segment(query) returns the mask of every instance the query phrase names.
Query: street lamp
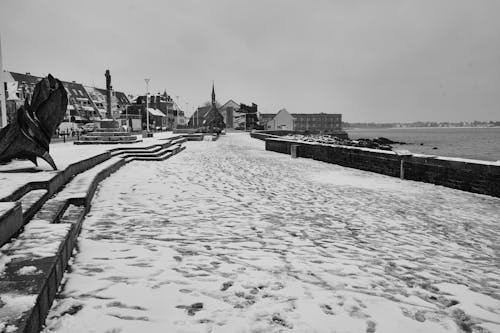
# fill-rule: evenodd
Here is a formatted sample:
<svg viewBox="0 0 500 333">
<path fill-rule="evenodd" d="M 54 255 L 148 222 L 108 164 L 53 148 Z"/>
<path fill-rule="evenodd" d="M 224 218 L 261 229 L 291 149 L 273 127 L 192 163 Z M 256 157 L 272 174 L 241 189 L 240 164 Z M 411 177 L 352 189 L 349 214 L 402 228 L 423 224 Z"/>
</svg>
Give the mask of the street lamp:
<svg viewBox="0 0 500 333">
<path fill-rule="evenodd" d="M 147 124 L 147 131 L 149 134 L 149 117 L 148 104 L 149 90 L 149 86 L 150 78 L 145 78 L 146 86 L 146 106 Z"/>
</svg>

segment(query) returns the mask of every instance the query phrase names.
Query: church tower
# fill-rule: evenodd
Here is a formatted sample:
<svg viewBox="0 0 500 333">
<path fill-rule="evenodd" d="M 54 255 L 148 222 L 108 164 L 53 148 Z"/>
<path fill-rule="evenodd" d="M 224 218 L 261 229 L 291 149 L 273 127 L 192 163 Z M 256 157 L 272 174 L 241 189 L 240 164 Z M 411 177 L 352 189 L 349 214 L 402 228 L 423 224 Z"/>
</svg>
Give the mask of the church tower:
<svg viewBox="0 0 500 333">
<path fill-rule="evenodd" d="M 216 97 L 214 87 L 214 83 L 213 81 L 212 90 L 212 103 L 211 101 L 212 107 L 216 108 Z"/>
</svg>

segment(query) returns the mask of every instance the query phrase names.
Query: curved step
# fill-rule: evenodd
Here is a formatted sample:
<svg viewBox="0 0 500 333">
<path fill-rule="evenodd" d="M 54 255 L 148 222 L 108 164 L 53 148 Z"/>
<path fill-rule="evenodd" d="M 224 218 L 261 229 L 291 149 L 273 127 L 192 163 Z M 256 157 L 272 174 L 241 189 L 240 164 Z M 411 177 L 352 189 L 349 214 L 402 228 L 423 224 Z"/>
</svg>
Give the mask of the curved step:
<svg viewBox="0 0 500 333">
<path fill-rule="evenodd" d="M 77 175 L 60 191 L 53 198 L 49 199 L 35 215 L 30 222 L 26 224 L 23 231 L 19 236 L 0 248 L 0 321 L 4 326 L 0 328 L 10 332 L 37 332 L 42 329 L 46 316 L 55 297 L 60 283 L 79 234 L 84 217 L 89 208 L 98 183 L 125 164 L 136 159 L 163 160 L 181 151 L 186 148 L 178 144 L 172 145 L 170 141 L 159 148 L 146 153 L 151 156 L 145 156 L 136 152 L 115 156 L 91 169 Z M 22 207 L 18 202 L 18 211 Z"/>
</svg>

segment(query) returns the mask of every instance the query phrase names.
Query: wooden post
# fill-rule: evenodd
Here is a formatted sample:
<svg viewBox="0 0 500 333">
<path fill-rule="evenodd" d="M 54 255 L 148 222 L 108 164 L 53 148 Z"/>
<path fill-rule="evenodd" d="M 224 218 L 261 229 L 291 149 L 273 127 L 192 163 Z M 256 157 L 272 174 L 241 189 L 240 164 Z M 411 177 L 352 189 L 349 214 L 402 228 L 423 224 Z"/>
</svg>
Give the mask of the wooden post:
<svg viewBox="0 0 500 333">
<path fill-rule="evenodd" d="M 296 158 L 298 157 L 297 153 L 298 147 L 298 145 L 291 145 L 291 158 Z"/>
</svg>

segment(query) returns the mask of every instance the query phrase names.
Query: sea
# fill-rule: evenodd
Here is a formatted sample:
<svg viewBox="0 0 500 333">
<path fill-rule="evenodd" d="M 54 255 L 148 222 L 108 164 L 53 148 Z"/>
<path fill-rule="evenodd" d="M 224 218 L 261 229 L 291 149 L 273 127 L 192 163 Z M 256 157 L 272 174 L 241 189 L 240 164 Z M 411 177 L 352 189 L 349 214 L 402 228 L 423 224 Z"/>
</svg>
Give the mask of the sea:
<svg viewBox="0 0 500 333">
<path fill-rule="evenodd" d="M 403 145 L 393 145 L 394 149 L 401 149 L 408 150 L 413 153 L 418 153 L 441 156 L 454 157 L 490 161 L 500 161 L 500 127 L 479 128 L 475 127 L 468 128 L 462 127 L 457 128 L 441 127 L 437 128 L 433 127 L 426 128 L 421 127 L 417 128 L 394 128 L 372 129 L 345 129 L 351 139 L 384 137 L 396 141 L 407 143 Z"/>
</svg>

